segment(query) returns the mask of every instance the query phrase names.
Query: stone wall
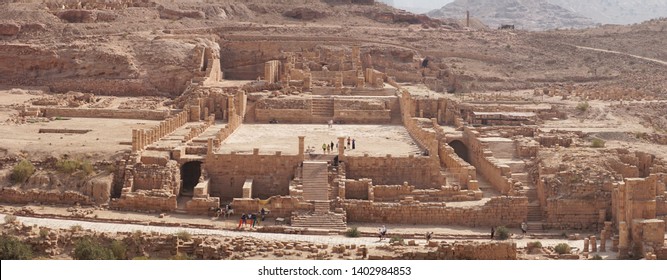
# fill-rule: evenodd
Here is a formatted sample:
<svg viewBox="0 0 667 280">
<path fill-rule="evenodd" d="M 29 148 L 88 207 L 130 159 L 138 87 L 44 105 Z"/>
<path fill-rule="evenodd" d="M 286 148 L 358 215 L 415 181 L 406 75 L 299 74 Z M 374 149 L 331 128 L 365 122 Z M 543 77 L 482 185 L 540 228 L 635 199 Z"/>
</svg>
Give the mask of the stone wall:
<svg viewBox="0 0 667 280">
<path fill-rule="evenodd" d="M 413 251 L 404 253 L 401 257 L 396 259 L 405 260 L 517 260 L 517 252 L 516 243 L 510 242 L 491 242 L 487 243 L 471 242 L 457 242 L 450 244 L 444 242 L 436 245 L 436 251 L 420 252 Z"/>
<path fill-rule="evenodd" d="M 348 179 L 344 180 L 345 186 L 345 199 L 350 199 L 369 200 L 369 192 L 372 187 L 372 180 L 368 179 L 352 180 Z"/>
<path fill-rule="evenodd" d="M 596 227 L 600 221 L 600 210 L 608 209 L 610 203 L 605 201 L 598 200 L 574 199 L 553 198 L 547 200 L 545 207 L 545 227 L 557 229 L 575 229 L 579 230 L 584 229 L 596 229 Z"/>
<path fill-rule="evenodd" d="M 165 120 L 169 115 L 169 111 L 132 110 L 118 109 L 98 109 L 76 108 L 57 108 L 52 107 L 48 108 L 43 108 L 42 110 L 45 117 L 67 117 L 90 118 L 100 118 L 123 119 L 133 119 L 156 120 Z"/>
<path fill-rule="evenodd" d="M 141 163 L 134 166 L 133 172 L 133 178 L 132 191 L 143 190 L 165 190 L 177 195 L 179 192 L 181 180 L 179 165 L 174 161 L 169 161 L 166 166 L 155 165 L 153 164 L 146 165 Z"/>
<path fill-rule="evenodd" d="M 468 149 L 471 162 L 486 180 L 498 191 L 503 194 L 508 194 L 512 191 L 513 187 L 511 179 L 511 171 L 509 166 L 498 163 L 493 156 L 492 152 L 488 150 L 482 142 L 478 139 L 479 133 L 465 126 L 463 136 L 464 143 Z"/>
<path fill-rule="evenodd" d="M 0 202 L 6 203 L 19 204 L 38 203 L 47 204 L 70 205 L 78 204 L 83 205 L 92 205 L 94 202 L 91 197 L 83 194 L 77 191 L 63 191 L 53 190 L 31 189 L 24 190 L 17 188 L 0 188 Z"/>
<path fill-rule="evenodd" d="M 177 207 L 177 195 L 165 190 L 155 191 L 149 191 L 141 190 L 134 192 L 126 192 L 122 193 L 120 198 L 112 199 L 109 204 L 109 208 L 113 209 L 133 211 L 174 211 Z"/>
<path fill-rule="evenodd" d="M 466 162 L 457 155 L 454 150 L 451 146 L 445 144 L 441 144 L 439 150 L 439 157 L 442 165 L 446 167 L 448 172 L 452 173 L 456 176 L 458 180 L 458 184 L 463 187 L 466 187 L 471 190 L 478 190 L 478 184 L 476 176 L 476 171 L 475 167 Z"/>
<path fill-rule="evenodd" d="M 259 213 L 262 208 L 269 211 L 269 216 L 274 218 L 278 217 L 287 218 L 291 217 L 292 211 L 310 211 L 314 210 L 314 205 L 310 203 L 307 203 L 300 199 L 292 196 L 273 196 L 266 200 L 254 199 L 234 198 L 232 204 L 235 214 L 250 213 Z"/>
<path fill-rule="evenodd" d="M 373 197 L 372 201 L 379 202 L 395 202 L 405 200 L 424 202 L 440 202 L 463 201 L 481 200 L 482 193 L 465 190 L 461 190 L 460 187 L 442 186 L 437 189 L 417 189 L 413 186 L 404 184 L 402 185 L 392 185 L 372 186 Z M 346 192 L 347 190 L 347 183 L 346 185 Z"/>
<path fill-rule="evenodd" d="M 374 184 L 383 185 L 401 185 L 406 182 L 419 188 L 439 188 L 446 183 L 445 178 L 441 173 L 439 163 L 435 162 L 429 157 L 416 156 L 400 157 L 395 157 L 388 155 L 385 157 L 375 157 L 365 156 L 361 157 L 351 156 L 346 156 L 346 170 L 347 178 L 355 179 L 368 178 L 372 179 Z"/>
<path fill-rule="evenodd" d="M 473 227 L 487 227 L 504 225 L 511 226 L 518 226 L 521 222 L 526 221 L 528 201 L 526 197 L 512 197 L 504 196 L 490 199 L 487 203 L 481 206 L 463 208 L 446 206 L 446 203 L 383 203 L 355 200 L 346 200 L 343 205 L 347 213 L 347 222 L 355 222 L 410 224 L 455 225 Z"/>
<path fill-rule="evenodd" d="M 289 183 L 294 177 L 295 170 L 303 159 L 297 155 L 292 156 L 288 155 L 274 154 L 270 155 L 260 155 L 258 150 L 257 153 L 251 155 L 237 154 L 214 154 L 207 157 L 205 166 L 207 173 L 211 180 L 210 187 L 210 196 L 220 197 L 224 201 L 229 201 L 235 198 L 239 198 L 243 196 L 242 187 L 246 179 L 253 179 L 253 197 L 266 198 L 277 195 L 289 195 Z"/>
</svg>

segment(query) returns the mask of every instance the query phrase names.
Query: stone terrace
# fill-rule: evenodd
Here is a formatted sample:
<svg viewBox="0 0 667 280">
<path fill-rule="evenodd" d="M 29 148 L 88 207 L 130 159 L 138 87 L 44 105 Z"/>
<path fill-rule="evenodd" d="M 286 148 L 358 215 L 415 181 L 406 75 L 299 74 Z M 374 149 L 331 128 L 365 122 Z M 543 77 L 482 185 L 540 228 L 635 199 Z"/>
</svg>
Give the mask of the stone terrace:
<svg viewBox="0 0 667 280">
<path fill-rule="evenodd" d="M 305 146 L 315 146 L 315 153 L 322 154 L 322 144 L 331 142 L 338 143 L 337 137 L 350 137 L 356 139 L 356 149 L 346 151 L 346 155 L 359 156 L 366 154 L 370 156 L 384 156 L 388 154 L 399 156 L 417 154 L 421 151 L 404 127 L 399 125 L 340 125 L 334 124 L 331 129 L 325 124 L 318 125 L 300 124 L 244 124 L 225 140 L 217 152 L 225 154 L 233 152 L 242 153 L 252 153 L 253 148 L 259 148 L 261 153 L 273 153 L 280 150 L 283 154 L 291 154 L 296 155 L 298 151 L 298 136 L 305 136 Z M 330 154 L 337 154 L 336 148 L 333 149 Z"/>
</svg>

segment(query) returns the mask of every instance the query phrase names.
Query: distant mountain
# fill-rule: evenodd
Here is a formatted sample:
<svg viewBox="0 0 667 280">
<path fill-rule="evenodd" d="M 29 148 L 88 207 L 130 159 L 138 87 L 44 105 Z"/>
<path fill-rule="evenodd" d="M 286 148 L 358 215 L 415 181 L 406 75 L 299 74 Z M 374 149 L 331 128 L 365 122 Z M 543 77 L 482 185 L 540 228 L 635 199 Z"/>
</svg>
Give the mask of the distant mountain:
<svg viewBox="0 0 667 280">
<path fill-rule="evenodd" d="M 584 1 L 580 0 L 546 0 L 553 4 L 558 5 L 569 10 L 586 16 L 591 18 L 597 22 L 607 24 L 626 24 L 637 23 L 651 19 L 661 17 L 667 17 L 667 0 L 588 0 Z"/>
<path fill-rule="evenodd" d="M 595 24 L 592 20 L 577 13 L 548 2 L 547 0 L 457 0 L 439 9 L 432 11 L 426 14 L 435 18 L 460 18 L 465 17 L 466 10 L 470 11 L 471 17 L 477 18 L 492 28 L 498 27 L 503 24 L 514 24 L 518 29 L 537 30 L 545 30 L 559 28 L 582 28 L 594 26 Z"/>
</svg>

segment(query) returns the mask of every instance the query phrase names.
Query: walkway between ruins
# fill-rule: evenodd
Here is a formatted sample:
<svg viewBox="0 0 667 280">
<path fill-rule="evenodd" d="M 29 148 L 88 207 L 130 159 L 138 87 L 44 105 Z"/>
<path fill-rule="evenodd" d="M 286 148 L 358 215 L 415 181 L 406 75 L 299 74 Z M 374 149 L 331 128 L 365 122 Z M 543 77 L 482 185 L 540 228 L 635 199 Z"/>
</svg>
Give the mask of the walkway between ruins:
<svg viewBox="0 0 667 280">
<path fill-rule="evenodd" d="M 624 55 L 644 60 L 661 64 L 667 66 L 667 61 L 664 61 L 656 59 L 640 56 L 621 52 L 602 49 L 587 47 L 575 45 L 570 45 L 577 48 L 601 52 L 616 54 Z"/>
<path fill-rule="evenodd" d="M 235 231 L 216 229 L 207 229 L 180 227 L 154 226 L 130 224 L 125 224 L 56 219 L 27 217 L 17 216 L 17 220 L 25 225 L 46 227 L 56 229 L 68 229 L 75 225 L 80 225 L 83 229 L 109 233 L 142 231 L 143 232 L 155 232 L 163 234 L 175 234 L 180 231 L 185 231 L 195 235 L 204 235 L 228 237 L 250 237 L 267 240 L 298 242 L 305 242 L 334 245 L 340 244 L 349 245 L 364 245 L 371 247 L 387 244 L 384 242 L 378 242 L 378 238 L 372 237 L 349 238 L 341 235 L 304 235 Z M 448 227 L 426 226 L 398 226 L 387 224 L 389 231 L 388 236 L 391 237 L 392 233 L 424 233 L 432 230 L 436 235 L 467 235 L 478 236 L 487 234 L 485 230 L 480 228 Z M 543 246 L 554 246 L 559 243 L 567 243 L 572 247 L 582 249 L 584 240 L 550 239 L 539 239 Z M 380 225 L 372 224 L 352 224 L 349 226 L 357 226 L 361 232 L 375 232 Z M 520 247 L 525 247 L 528 242 L 536 241 L 534 238 L 512 239 Z M 476 237 L 469 240 L 483 242 L 489 240 Z M 434 239 L 442 241 L 461 241 L 461 239 Z M 417 244 L 425 244 L 424 238 L 417 238 Z M 519 237 L 518 230 L 513 230 L 514 236 Z M 5 214 L 0 214 L 0 219 L 4 220 Z"/>
</svg>

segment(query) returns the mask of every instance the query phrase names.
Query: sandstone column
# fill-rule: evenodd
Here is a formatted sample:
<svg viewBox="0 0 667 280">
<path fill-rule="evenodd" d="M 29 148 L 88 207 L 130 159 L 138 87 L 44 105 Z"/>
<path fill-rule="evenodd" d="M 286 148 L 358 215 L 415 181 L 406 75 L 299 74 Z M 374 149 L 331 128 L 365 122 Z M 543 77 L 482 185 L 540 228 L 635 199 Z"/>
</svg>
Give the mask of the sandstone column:
<svg viewBox="0 0 667 280">
<path fill-rule="evenodd" d="M 139 146 L 138 139 L 138 133 L 137 129 L 132 129 L 132 152 L 136 152 L 139 150 L 138 147 Z"/>
<path fill-rule="evenodd" d="M 591 250 L 591 252 L 597 252 L 597 247 L 596 236 L 592 235 L 594 236 L 590 236 Z"/>
<path fill-rule="evenodd" d="M 207 155 L 209 155 L 209 156 L 213 154 L 213 138 L 208 138 L 207 143 Z"/>
<path fill-rule="evenodd" d="M 628 257 L 629 247 L 629 234 L 627 225 L 624 221 L 620 221 L 622 222 L 619 222 L 619 258 L 623 259 Z"/>
<path fill-rule="evenodd" d="M 345 158 L 345 137 L 338 137 L 338 153 L 339 161 L 343 161 Z"/>
<path fill-rule="evenodd" d="M 602 230 L 601 232 L 600 243 L 600 252 L 606 252 L 606 243 L 607 239 L 606 237 L 607 233 L 606 230 Z"/>
<path fill-rule="evenodd" d="M 585 238 L 584 241 L 583 253 L 584 252 L 589 252 L 589 238 Z"/>
<path fill-rule="evenodd" d="M 305 136 L 298 136 L 299 141 L 298 145 L 298 154 L 301 160 L 303 161 L 305 157 L 304 153 L 305 149 Z"/>
</svg>

